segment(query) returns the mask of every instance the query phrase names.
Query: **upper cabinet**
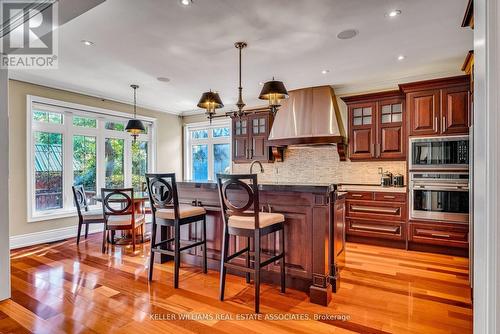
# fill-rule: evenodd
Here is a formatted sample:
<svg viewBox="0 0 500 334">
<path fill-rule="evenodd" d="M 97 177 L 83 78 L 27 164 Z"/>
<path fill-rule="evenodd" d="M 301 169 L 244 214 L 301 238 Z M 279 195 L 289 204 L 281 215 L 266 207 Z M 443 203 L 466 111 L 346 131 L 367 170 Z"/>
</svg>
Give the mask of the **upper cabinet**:
<svg viewBox="0 0 500 334">
<path fill-rule="evenodd" d="M 389 91 L 380 93 L 352 96 L 341 98 L 348 105 L 349 127 L 349 136 L 350 160 L 406 160 L 405 139 L 405 103 L 404 98 L 399 91 Z"/>
<path fill-rule="evenodd" d="M 445 135 L 468 134 L 470 123 L 470 101 L 469 78 L 465 76 L 448 78 L 418 82 L 400 85 L 400 90 L 406 94 L 406 103 L 409 119 L 409 136 Z"/>
<path fill-rule="evenodd" d="M 254 160 L 258 160 L 262 162 L 267 162 L 272 159 L 272 155 L 270 151 L 270 147 L 267 145 L 270 129 L 272 125 L 272 116 L 267 112 L 263 112 L 261 113 L 249 114 L 242 117 L 233 119 L 233 162 L 240 163 L 250 162 Z"/>
</svg>

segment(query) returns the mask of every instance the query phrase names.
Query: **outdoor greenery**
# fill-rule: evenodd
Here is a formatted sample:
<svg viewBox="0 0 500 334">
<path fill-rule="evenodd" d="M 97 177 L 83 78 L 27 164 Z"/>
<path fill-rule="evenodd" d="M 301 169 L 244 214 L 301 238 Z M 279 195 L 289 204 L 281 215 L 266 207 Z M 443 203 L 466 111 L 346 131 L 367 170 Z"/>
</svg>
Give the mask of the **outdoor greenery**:
<svg viewBox="0 0 500 334">
<path fill-rule="evenodd" d="M 33 120 L 35 121 L 51 123 L 56 124 L 62 124 L 63 120 L 63 118 L 62 114 L 43 111 L 33 111 Z"/>
<path fill-rule="evenodd" d="M 106 138 L 105 143 L 105 184 L 106 188 L 123 188 L 124 184 L 124 140 L 122 139 Z"/>
<path fill-rule="evenodd" d="M 83 185 L 86 191 L 96 191 L 96 137 L 78 135 L 73 136 L 73 157 L 74 179 L 74 185 Z"/>
<path fill-rule="evenodd" d="M 144 141 L 136 141 L 132 143 L 132 185 L 134 189 L 138 191 L 142 191 L 142 185 L 145 180 L 145 174 L 148 170 L 148 143 Z"/>
<path fill-rule="evenodd" d="M 90 128 L 96 128 L 97 126 L 97 120 L 93 118 L 82 117 L 78 116 L 73 116 L 73 124 L 74 126 Z"/>
</svg>

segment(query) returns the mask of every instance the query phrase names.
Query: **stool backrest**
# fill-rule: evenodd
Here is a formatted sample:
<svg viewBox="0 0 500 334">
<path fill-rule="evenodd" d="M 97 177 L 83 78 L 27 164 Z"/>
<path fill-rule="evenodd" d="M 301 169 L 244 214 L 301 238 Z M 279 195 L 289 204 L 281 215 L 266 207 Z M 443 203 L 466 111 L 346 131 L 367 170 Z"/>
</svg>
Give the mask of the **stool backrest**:
<svg viewBox="0 0 500 334">
<path fill-rule="evenodd" d="M 83 185 L 73 185 L 72 188 L 74 199 L 78 214 L 81 218 L 82 214 L 82 211 L 88 211 L 88 206 L 87 202 L 86 195 Z"/>
<path fill-rule="evenodd" d="M 103 212 L 105 217 L 110 216 L 114 216 L 129 215 L 133 216 L 131 222 L 135 221 L 134 198 L 134 189 L 132 188 L 112 189 L 114 188 L 101 188 L 101 195 L 103 207 Z"/>
<path fill-rule="evenodd" d="M 255 229 L 259 229 L 259 194 L 256 174 L 216 174 L 217 179 L 220 203 L 223 214 L 224 223 L 227 225 L 227 219 L 231 216 L 237 216 L 254 217 L 255 225 Z M 228 190 L 233 192 L 232 198 L 228 198 Z M 243 196 L 239 195 L 243 192 Z"/>
<path fill-rule="evenodd" d="M 147 185 L 148 193 L 150 200 L 151 208 L 155 213 L 157 209 L 173 209 L 175 219 L 179 219 L 179 204 L 175 173 L 149 173 L 145 175 Z"/>
</svg>

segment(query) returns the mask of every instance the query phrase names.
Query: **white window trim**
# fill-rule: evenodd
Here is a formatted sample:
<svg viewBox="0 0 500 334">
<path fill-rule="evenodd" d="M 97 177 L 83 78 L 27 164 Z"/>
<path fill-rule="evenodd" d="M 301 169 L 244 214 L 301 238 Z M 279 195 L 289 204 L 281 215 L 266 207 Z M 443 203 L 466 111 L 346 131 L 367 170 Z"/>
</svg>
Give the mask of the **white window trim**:
<svg viewBox="0 0 500 334">
<path fill-rule="evenodd" d="M 232 123 L 230 119 L 220 119 L 216 120 L 212 120 L 212 124 L 208 121 L 192 123 L 184 125 L 184 175 L 186 180 L 191 180 L 191 164 L 192 156 L 191 148 L 193 144 L 208 144 L 208 155 L 209 159 L 208 164 L 208 181 L 215 181 L 212 179 L 213 173 L 213 144 L 224 144 L 229 143 L 230 147 L 230 171 L 232 172 L 232 129 Z M 205 139 L 191 139 L 189 135 L 190 131 L 197 130 L 201 130 L 218 128 L 221 127 L 229 127 L 230 133 L 230 137 L 212 138 L 211 130 L 209 133 L 209 137 Z"/>
<path fill-rule="evenodd" d="M 108 130 L 104 128 L 104 122 L 111 120 L 123 121 L 132 118 L 130 114 L 107 109 L 99 108 L 31 95 L 27 95 L 26 101 L 27 137 L 27 222 L 35 222 L 77 216 L 77 209 L 68 205 L 74 200 L 71 188 L 73 183 L 72 162 L 72 155 L 73 135 L 95 136 L 97 138 L 96 153 L 97 167 L 96 176 L 97 190 L 104 186 L 105 176 L 104 162 L 105 157 L 104 146 L 104 138 L 116 138 L 125 140 L 124 153 L 124 167 L 125 187 L 131 186 L 131 159 L 130 154 L 131 136 L 127 132 Z M 55 132 L 63 134 L 63 208 L 46 212 L 34 212 L 35 194 L 34 162 L 33 145 L 33 131 Z M 63 124 L 57 124 L 33 122 L 32 117 L 32 106 L 34 102 L 65 109 Z M 151 123 L 150 132 L 146 135 L 140 135 L 137 140 L 148 140 L 148 164 L 151 172 L 155 172 L 157 151 L 156 118 L 137 115 L 137 119 Z M 80 128 L 66 125 L 72 123 L 72 115 L 97 118 L 97 128 Z"/>
</svg>

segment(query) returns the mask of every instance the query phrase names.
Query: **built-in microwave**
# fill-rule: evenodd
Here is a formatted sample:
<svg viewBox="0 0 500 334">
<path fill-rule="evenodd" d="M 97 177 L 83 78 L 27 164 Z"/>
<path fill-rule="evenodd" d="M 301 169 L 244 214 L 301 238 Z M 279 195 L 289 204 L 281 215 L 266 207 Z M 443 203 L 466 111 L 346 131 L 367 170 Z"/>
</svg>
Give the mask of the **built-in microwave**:
<svg viewBox="0 0 500 334">
<path fill-rule="evenodd" d="M 430 137 L 410 137 L 409 170 L 468 170 L 469 166 L 469 135 L 463 136 L 452 136 Z"/>
<path fill-rule="evenodd" d="M 420 219 L 467 223 L 469 220 L 469 176 L 468 172 L 410 172 L 409 192 L 410 198 L 410 219 Z"/>
</svg>

